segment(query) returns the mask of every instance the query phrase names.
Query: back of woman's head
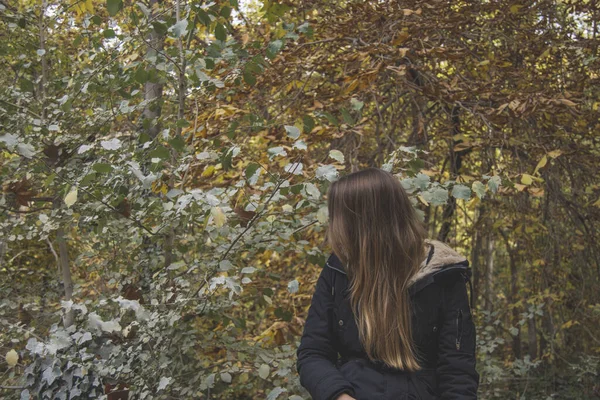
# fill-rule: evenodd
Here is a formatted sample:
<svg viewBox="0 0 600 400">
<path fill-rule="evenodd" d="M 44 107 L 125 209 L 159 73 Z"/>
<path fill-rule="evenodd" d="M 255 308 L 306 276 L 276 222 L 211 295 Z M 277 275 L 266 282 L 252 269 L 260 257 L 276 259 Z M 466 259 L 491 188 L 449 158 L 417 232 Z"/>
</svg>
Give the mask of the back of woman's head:
<svg viewBox="0 0 600 400">
<path fill-rule="evenodd" d="M 369 358 L 382 360 L 391 367 L 407 370 L 418 370 L 419 366 L 412 339 L 410 298 L 408 294 L 409 280 L 417 271 L 425 256 L 425 245 L 426 231 L 399 180 L 392 174 L 378 168 L 368 168 L 347 175 L 332 183 L 328 192 L 329 223 L 327 237 L 332 250 L 345 265 L 350 283 L 350 297 L 361 339 Z"/>
</svg>

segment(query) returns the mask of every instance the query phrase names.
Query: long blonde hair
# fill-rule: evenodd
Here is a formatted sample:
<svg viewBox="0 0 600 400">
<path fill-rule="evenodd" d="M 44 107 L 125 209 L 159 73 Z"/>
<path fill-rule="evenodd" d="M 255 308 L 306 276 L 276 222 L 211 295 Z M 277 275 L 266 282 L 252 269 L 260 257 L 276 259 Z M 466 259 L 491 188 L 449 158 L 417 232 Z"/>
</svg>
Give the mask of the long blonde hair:
<svg viewBox="0 0 600 400">
<path fill-rule="evenodd" d="M 406 192 L 397 178 L 390 173 L 378 168 L 367 168 L 344 176 L 332 183 L 328 191 L 329 224 L 327 230 L 327 239 L 332 250 L 346 266 L 349 283 L 351 305 L 357 325 L 361 342 L 370 360 L 380 360 L 389 366 L 408 371 L 417 371 L 420 367 L 412 337 L 410 297 L 408 293 L 409 280 L 417 271 L 425 256 L 425 242 L 427 231 L 415 212 Z"/>
</svg>

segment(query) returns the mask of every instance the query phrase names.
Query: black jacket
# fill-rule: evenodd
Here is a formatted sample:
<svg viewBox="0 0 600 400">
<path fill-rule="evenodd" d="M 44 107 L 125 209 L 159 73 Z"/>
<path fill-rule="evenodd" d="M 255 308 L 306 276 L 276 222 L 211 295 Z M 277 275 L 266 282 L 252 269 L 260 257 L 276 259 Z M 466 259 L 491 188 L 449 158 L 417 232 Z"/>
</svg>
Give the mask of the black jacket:
<svg viewBox="0 0 600 400">
<path fill-rule="evenodd" d="M 445 244 L 435 240 L 428 240 L 429 252 L 409 287 L 413 312 L 413 337 L 421 362 L 422 370 L 415 373 L 409 373 L 388 367 L 381 362 L 370 362 L 358 337 L 358 331 L 348 298 L 348 282 L 344 266 L 335 254 L 330 255 L 317 281 L 300 344 L 297 350 L 297 367 L 301 383 L 315 400 L 331 400 L 345 392 L 360 400 L 477 399 L 479 376 L 475 368 L 475 331 L 466 286 L 470 281 L 471 273 L 468 261 Z"/>
</svg>

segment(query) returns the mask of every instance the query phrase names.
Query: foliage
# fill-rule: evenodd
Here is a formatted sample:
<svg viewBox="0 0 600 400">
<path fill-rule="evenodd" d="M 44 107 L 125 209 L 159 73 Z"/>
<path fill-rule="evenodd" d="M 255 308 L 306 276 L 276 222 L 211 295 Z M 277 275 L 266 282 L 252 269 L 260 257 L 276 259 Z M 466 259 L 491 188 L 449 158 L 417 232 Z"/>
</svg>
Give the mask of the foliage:
<svg viewBox="0 0 600 400">
<path fill-rule="evenodd" d="M 594 329 L 600 317 L 596 286 L 600 278 L 598 149 L 599 67 L 596 10 L 588 1 L 486 2 L 312 2 L 164 1 L 131 2 L 90 0 L 74 2 L 0 2 L 2 28 L 12 39 L 1 41 L 0 168 L 3 179 L 0 200 L 0 245 L 2 350 L 6 355 L 4 395 L 14 398 L 83 398 L 106 396 L 111 390 L 128 391 L 134 398 L 307 398 L 295 375 L 295 350 L 316 276 L 328 252 L 321 243 L 327 218 L 324 195 L 331 180 L 362 167 L 376 165 L 397 174 L 432 234 L 470 256 L 474 274 L 482 398 L 507 397 L 544 400 L 550 396 L 598 398 L 599 349 Z"/>
</svg>

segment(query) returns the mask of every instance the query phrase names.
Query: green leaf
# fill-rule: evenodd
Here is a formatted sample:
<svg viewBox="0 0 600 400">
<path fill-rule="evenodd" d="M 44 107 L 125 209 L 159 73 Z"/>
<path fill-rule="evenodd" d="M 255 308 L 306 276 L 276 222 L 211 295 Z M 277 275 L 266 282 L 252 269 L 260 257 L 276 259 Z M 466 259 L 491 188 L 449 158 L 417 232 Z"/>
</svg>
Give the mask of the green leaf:
<svg viewBox="0 0 600 400">
<path fill-rule="evenodd" d="M 34 90 L 34 86 L 33 82 L 29 81 L 28 79 L 22 78 L 19 83 L 20 83 L 20 89 L 25 92 L 33 92 Z"/>
<path fill-rule="evenodd" d="M 165 147 L 161 145 L 149 153 L 149 158 L 159 158 L 163 160 L 169 159 L 170 155 L 170 154 L 169 150 Z"/>
<path fill-rule="evenodd" d="M 290 189 L 293 194 L 299 194 L 304 186 L 304 184 L 297 184 L 292 186 L 291 185 Z"/>
<path fill-rule="evenodd" d="M 153 27 L 156 32 L 161 36 L 166 34 L 168 30 L 168 27 L 164 24 L 157 21 L 153 21 L 152 24 Z"/>
<path fill-rule="evenodd" d="M 308 115 L 306 115 L 302 117 L 303 123 L 303 129 L 305 133 L 310 133 L 314 127 L 315 125 L 314 119 L 310 116 Z"/>
<path fill-rule="evenodd" d="M 185 144 L 186 144 L 184 140 L 181 136 L 177 136 L 167 142 L 173 147 L 173 148 L 179 152 L 180 152 L 185 148 Z"/>
<path fill-rule="evenodd" d="M 103 163 L 97 163 L 92 166 L 92 170 L 93 168 L 96 172 L 103 173 L 108 173 L 112 171 L 113 169 L 112 165 L 111 164 Z"/>
<path fill-rule="evenodd" d="M 148 80 L 148 74 L 144 67 L 143 66 L 139 66 L 136 70 L 134 75 L 134 79 L 141 84 L 145 84 Z"/>
<path fill-rule="evenodd" d="M 227 19 L 230 17 L 232 9 L 230 8 L 232 7 L 224 6 L 223 6 L 220 12 L 220 15 L 225 18 Z"/>
<path fill-rule="evenodd" d="M 254 86 L 256 83 L 256 78 L 252 72 L 250 70 L 246 69 L 245 69 L 243 73 L 243 77 L 245 82 L 251 86 Z"/>
<path fill-rule="evenodd" d="M 122 0 L 107 0 L 107 9 L 110 16 L 115 16 L 121 9 L 123 5 L 123 4 Z"/>
<path fill-rule="evenodd" d="M 203 25 L 208 26 L 210 25 L 212 21 L 210 17 L 204 10 L 200 9 L 199 8 L 196 12 L 198 19 Z"/>
<path fill-rule="evenodd" d="M 86 186 L 93 182 L 93 181 L 96 177 L 96 172 L 92 172 L 88 174 L 79 182 L 80 186 Z"/>
<path fill-rule="evenodd" d="M 113 29 L 105 29 L 103 32 L 103 36 L 108 39 L 113 38 L 116 36 L 116 35 Z"/>
<path fill-rule="evenodd" d="M 349 112 L 344 108 L 342 108 L 341 111 L 342 116 L 342 120 L 347 124 L 350 125 L 354 125 L 355 122 Z"/>
<path fill-rule="evenodd" d="M 185 119 L 181 119 L 176 122 L 176 126 L 182 128 L 189 127 L 190 125 L 190 123 Z"/>
<path fill-rule="evenodd" d="M 275 57 L 276 54 L 280 51 L 283 46 L 283 42 L 280 40 L 277 40 L 270 42 L 267 49 L 267 57 L 271 58 L 271 59 Z"/>
<path fill-rule="evenodd" d="M 255 163 L 250 163 L 246 168 L 245 173 L 246 179 L 250 179 L 256 172 L 260 167 L 260 165 Z"/>
<path fill-rule="evenodd" d="M 333 115 L 328 112 L 322 112 L 322 114 L 332 125 L 337 126 L 339 123 L 337 119 Z"/>
<path fill-rule="evenodd" d="M 215 36 L 218 40 L 225 41 L 227 37 L 227 32 L 225 28 L 221 23 L 217 23 L 215 29 Z"/>
</svg>

